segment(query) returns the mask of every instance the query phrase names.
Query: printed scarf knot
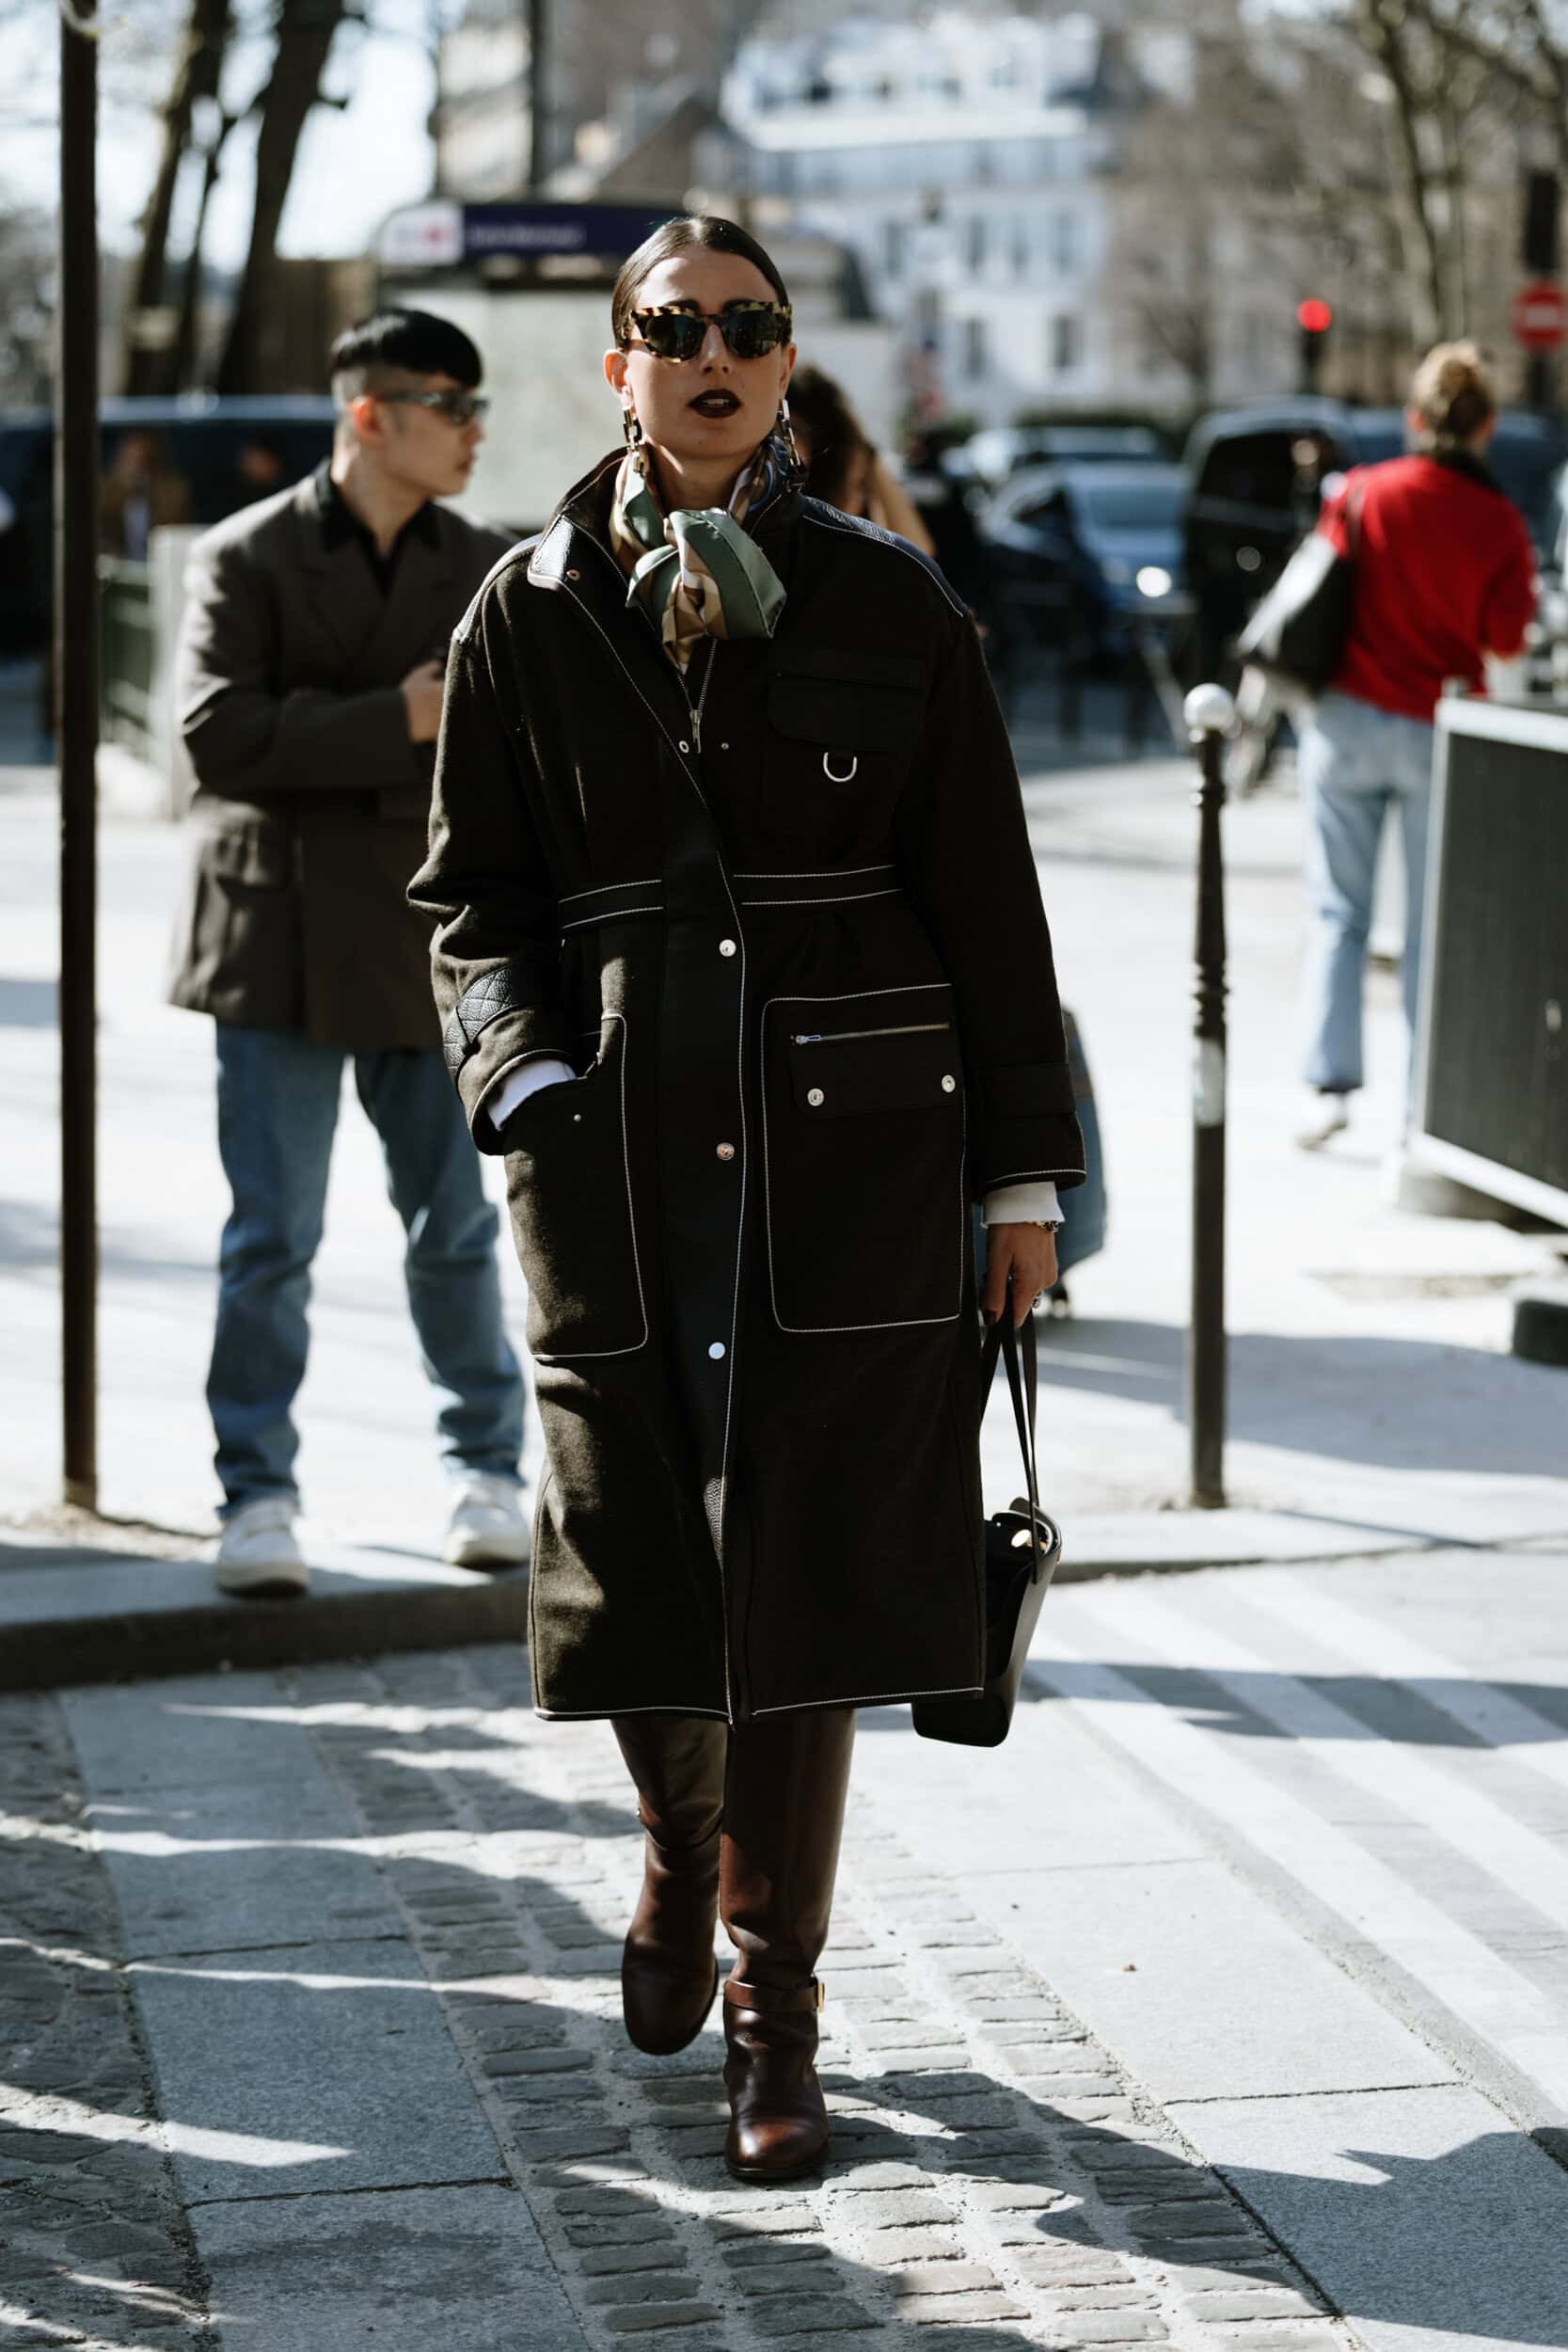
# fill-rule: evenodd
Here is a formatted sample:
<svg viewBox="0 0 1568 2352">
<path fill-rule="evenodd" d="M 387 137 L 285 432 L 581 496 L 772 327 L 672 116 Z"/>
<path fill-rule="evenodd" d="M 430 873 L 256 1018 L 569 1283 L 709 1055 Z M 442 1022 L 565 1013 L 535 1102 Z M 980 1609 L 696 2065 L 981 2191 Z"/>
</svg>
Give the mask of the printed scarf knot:
<svg viewBox="0 0 1568 2352">
<path fill-rule="evenodd" d="M 788 479 L 787 459 L 769 438 L 737 480 L 727 508 L 664 510 L 655 490 L 651 453 L 644 445 L 629 450 L 618 473 L 610 516 L 610 534 L 616 554 L 630 572 L 627 601 L 641 603 L 658 628 L 664 650 L 683 675 L 701 639 L 771 638 L 785 602 L 785 590 L 746 526 L 748 516 L 753 523 Z"/>
</svg>

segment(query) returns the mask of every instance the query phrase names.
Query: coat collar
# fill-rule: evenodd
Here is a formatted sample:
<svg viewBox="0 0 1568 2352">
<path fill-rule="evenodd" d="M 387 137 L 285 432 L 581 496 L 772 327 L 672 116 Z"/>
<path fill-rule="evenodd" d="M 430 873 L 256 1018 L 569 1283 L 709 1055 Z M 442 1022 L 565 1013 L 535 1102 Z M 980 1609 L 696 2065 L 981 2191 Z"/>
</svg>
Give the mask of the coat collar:
<svg viewBox="0 0 1568 2352">
<path fill-rule="evenodd" d="M 612 452 L 567 492 L 535 545 L 526 574 L 531 586 L 565 594 L 594 626 L 637 696 L 657 720 L 671 749 L 697 781 L 689 755 L 681 749 L 690 731 L 682 725 L 689 707 L 684 689 L 642 608 L 628 603 L 626 576 L 610 545 L 608 517 L 622 454 Z M 777 495 L 758 520 L 756 535 L 784 577 L 800 510 L 800 491 L 792 486 Z"/>
</svg>

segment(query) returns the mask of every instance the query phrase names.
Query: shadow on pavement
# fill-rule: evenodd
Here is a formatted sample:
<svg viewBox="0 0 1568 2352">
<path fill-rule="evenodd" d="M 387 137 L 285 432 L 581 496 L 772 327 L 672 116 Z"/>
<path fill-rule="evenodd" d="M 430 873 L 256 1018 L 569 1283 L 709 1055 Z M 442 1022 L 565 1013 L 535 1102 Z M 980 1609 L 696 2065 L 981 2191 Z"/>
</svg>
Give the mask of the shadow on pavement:
<svg viewBox="0 0 1568 2352">
<path fill-rule="evenodd" d="M 1398 1341 L 1349 1333 L 1309 1335 L 1243 1332 L 1229 1340 L 1231 1438 L 1390 1469 L 1563 1477 L 1568 1384 L 1560 1372 L 1494 1352 L 1435 1342 Z M 1138 1321 L 1084 1319 L 1047 1326 L 1040 1351 L 1040 1387 L 1085 1391 L 1165 1408 L 1174 1421 L 1183 1422 L 1184 1330 L 1173 1326 Z"/>
</svg>

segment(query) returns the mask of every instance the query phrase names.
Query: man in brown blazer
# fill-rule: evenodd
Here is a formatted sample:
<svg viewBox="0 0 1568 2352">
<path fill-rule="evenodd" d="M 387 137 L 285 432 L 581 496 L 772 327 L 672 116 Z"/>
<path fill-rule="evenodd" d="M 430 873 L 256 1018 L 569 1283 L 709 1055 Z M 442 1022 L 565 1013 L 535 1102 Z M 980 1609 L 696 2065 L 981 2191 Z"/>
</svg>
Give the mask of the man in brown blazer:
<svg viewBox="0 0 1568 2352">
<path fill-rule="evenodd" d="M 306 1367 L 310 1266 L 322 1232 L 331 1149 L 345 1061 L 383 1144 L 389 1194 L 407 1230 L 406 1293 L 426 1372 L 438 1391 L 438 1441 L 454 1486 L 447 1558 L 475 1567 L 526 1559 L 529 1536 L 519 1505 L 523 1380 L 503 1327 L 495 1249 L 497 1220 L 444 1064 L 429 975 L 429 924 L 408 908 L 405 886 L 423 855 L 448 637 L 508 542 L 440 506 L 467 484 L 482 439 L 481 356 L 461 329 L 430 314 L 384 311 L 340 336 L 330 360 L 339 421 L 333 453 L 313 477 L 228 517 L 193 549 L 176 684 L 200 831 L 177 949 L 172 1001 L 215 1018 L 219 1146 L 234 1201 L 222 1239 L 217 1322 L 208 1387 L 224 1500 L 216 1581 L 230 1593 L 305 1588 L 292 1406 Z"/>
</svg>

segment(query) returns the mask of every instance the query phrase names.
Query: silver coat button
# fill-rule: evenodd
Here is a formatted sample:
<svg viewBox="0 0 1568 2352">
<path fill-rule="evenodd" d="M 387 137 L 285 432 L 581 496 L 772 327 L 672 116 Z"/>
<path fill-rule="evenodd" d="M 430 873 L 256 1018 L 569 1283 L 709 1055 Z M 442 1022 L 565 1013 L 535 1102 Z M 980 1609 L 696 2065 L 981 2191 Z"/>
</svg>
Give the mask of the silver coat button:
<svg viewBox="0 0 1568 2352">
<path fill-rule="evenodd" d="M 733 1161 L 736 1155 L 736 1147 L 730 1142 L 720 1142 L 716 1148 L 717 1156 L 722 1161 Z"/>
<path fill-rule="evenodd" d="M 726 1353 L 726 1347 L 724 1343 L 717 1341 L 710 1344 L 708 1351 L 709 1358 L 715 1361 L 723 1359 Z"/>
<path fill-rule="evenodd" d="M 956 1077 L 950 1074 L 944 1074 L 941 1082 L 942 1090 L 948 1093 L 955 1092 L 957 1086 Z"/>
<path fill-rule="evenodd" d="M 818 1088 L 813 1088 L 808 1090 L 807 1099 L 809 1104 L 814 1107 L 820 1106 L 823 1103 L 825 1098 L 823 1090 Z"/>
<path fill-rule="evenodd" d="M 725 938 L 719 943 L 719 952 L 725 958 L 733 957 L 737 951 L 736 943 L 732 939 Z"/>
</svg>

